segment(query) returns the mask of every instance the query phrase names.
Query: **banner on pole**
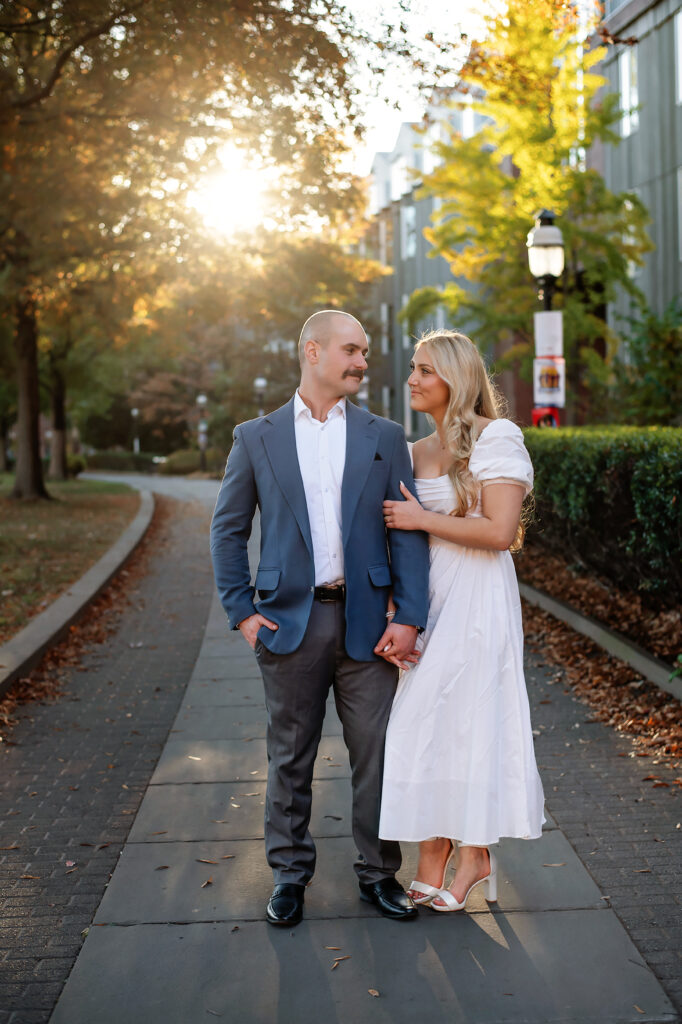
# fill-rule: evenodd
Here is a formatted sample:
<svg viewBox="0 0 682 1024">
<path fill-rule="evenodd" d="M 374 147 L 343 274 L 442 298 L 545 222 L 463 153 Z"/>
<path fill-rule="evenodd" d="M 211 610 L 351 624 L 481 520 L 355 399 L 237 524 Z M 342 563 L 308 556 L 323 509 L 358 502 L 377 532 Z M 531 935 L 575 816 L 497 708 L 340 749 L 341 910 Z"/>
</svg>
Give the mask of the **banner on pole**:
<svg viewBox="0 0 682 1024">
<path fill-rule="evenodd" d="M 555 358 L 563 357 L 563 315 L 561 311 L 543 311 L 534 313 L 535 356 L 539 358 L 544 358 L 548 357 Z"/>
<path fill-rule="evenodd" d="M 534 401 L 536 405 L 548 405 L 563 408 L 565 404 L 565 360 L 561 358 L 534 358 Z"/>
</svg>

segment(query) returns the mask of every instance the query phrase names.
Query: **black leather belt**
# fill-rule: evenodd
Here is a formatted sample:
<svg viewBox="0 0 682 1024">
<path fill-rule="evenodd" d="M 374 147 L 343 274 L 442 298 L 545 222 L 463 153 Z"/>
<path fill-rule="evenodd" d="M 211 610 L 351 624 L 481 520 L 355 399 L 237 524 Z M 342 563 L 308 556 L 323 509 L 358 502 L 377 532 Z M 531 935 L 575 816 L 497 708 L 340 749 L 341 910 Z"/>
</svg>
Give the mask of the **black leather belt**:
<svg viewBox="0 0 682 1024">
<path fill-rule="evenodd" d="M 319 586 L 314 588 L 314 599 L 325 602 L 340 601 L 345 600 L 345 584 L 331 586 Z"/>
</svg>

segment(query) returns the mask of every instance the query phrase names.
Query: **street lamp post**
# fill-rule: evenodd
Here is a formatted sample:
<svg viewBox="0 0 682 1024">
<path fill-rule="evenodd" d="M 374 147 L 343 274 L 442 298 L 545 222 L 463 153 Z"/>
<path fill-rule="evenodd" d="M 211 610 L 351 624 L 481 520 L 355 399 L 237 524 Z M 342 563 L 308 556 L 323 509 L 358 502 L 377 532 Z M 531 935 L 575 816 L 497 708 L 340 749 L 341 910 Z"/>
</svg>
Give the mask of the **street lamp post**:
<svg viewBox="0 0 682 1024">
<path fill-rule="evenodd" d="M 208 425 L 205 416 L 205 412 L 208 399 L 206 395 L 202 393 L 196 397 L 196 403 L 199 410 L 198 435 L 198 443 L 200 455 L 200 472 L 206 472 L 206 466 L 207 429 Z"/>
<path fill-rule="evenodd" d="M 264 401 L 266 388 L 268 383 L 265 377 L 260 376 L 255 378 L 253 382 L 254 394 L 258 410 L 258 416 L 261 417 L 264 415 Z"/>
<path fill-rule="evenodd" d="M 555 214 L 551 211 L 544 209 L 538 215 L 533 229 L 528 233 L 527 242 L 529 264 L 531 273 L 538 281 L 538 295 L 541 300 L 545 311 L 550 311 L 558 277 L 562 274 L 564 267 L 564 246 L 562 232 L 555 224 Z"/>
<path fill-rule="evenodd" d="M 138 426 L 139 408 L 131 408 L 131 414 L 133 421 L 134 428 L 133 447 L 134 454 L 139 454 L 140 450 L 140 444 L 138 432 Z"/>
<path fill-rule="evenodd" d="M 561 311 L 552 311 L 552 299 L 557 287 L 556 283 L 564 268 L 564 245 L 562 232 L 555 224 L 555 213 L 544 208 L 537 216 L 534 228 L 528 233 L 527 242 L 530 272 L 537 281 L 539 298 L 543 304 L 543 311 L 534 313 L 535 354 L 534 365 L 534 394 L 533 425 L 559 426 L 559 409 L 565 406 L 565 361 L 563 357 L 563 320 Z"/>
</svg>

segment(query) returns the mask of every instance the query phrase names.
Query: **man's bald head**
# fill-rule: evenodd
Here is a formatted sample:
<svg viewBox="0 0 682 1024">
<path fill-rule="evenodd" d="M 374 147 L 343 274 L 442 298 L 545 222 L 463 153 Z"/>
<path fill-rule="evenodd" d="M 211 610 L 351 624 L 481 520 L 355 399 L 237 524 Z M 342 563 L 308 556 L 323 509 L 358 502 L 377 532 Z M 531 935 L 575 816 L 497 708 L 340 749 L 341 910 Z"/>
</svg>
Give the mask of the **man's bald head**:
<svg viewBox="0 0 682 1024">
<path fill-rule="evenodd" d="M 327 309 L 312 314 L 303 325 L 298 343 L 299 360 L 302 367 L 305 361 L 305 346 L 308 341 L 314 341 L 325 347 L 334 335 L 345 328 L 354 325 L 364 333 L 362 326 L 356 318 L 347 312 L 331 309 Z"/>
</svg>

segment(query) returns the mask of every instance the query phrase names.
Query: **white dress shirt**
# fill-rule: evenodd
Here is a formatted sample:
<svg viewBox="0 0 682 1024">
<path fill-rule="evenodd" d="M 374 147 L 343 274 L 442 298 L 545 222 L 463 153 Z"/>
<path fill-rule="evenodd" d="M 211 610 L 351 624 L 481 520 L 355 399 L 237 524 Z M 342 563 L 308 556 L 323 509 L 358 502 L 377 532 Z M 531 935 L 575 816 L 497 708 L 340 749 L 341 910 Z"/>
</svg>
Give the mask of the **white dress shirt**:
<svg viewBox="0 0 682 1024">
<path fill-rule="evenodd" d="M 346 399 L 342 397 L 328 413 L 325 422 L 314 419 L 310 410 L 300 396 L 297 389 L 294 400 L 295 436 L 299 464 L 306 498 L 313 548 L 316 586 L 342 582 L 344 578 L 344 562 L 342 541 L 341 488 L 345 463 L 346 441 Z"/>
</svg>

